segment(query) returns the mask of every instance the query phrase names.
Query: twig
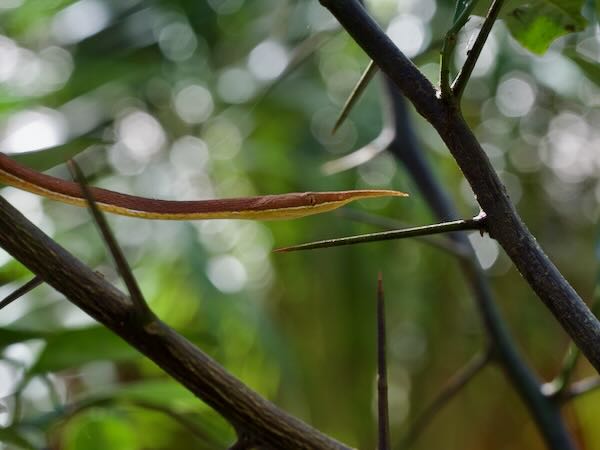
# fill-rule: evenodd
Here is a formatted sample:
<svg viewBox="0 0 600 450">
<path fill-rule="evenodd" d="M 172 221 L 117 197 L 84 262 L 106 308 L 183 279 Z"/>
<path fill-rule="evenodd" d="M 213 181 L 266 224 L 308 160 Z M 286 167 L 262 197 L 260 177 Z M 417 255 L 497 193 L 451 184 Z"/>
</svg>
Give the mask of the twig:
<svg viewBox="0 0 600 450">
<path fill-rule="evenodd" d="M 377 286 L 377 347 L 378 365 L 377 387 L 378 393 L 378 450 L 390 450 L 389 414 L 388 399 L 387 368 L 386 341 L 385 302 L 382 280 L 382 274 L 379 272 Z"/>
<path fill-rule="evenodd" d="M 448 380 L 442 389 L 434 399 L 420 414 L 412 424 L 403 441 L 402 448 L 407 448 L 411 446 L 435 417 L 451 399 L 455 397 L 488 363 L 491 358 L 492 353 L 489 349 L 476 355 L 464 366 Z"/>
<path fill-rule="evenodd" d="M 358 82 L 345 102 L 332 130 L 332 134 L 335 134 L 339 128 L 343 123 L 362 94 L 370 82 L 378 71 L 377 67 L 372 60 L 370 61 L 366 69 L 365 69 Z"/>
<path fill-rule="evenodd" d="M 480 230 L 483 232 L 485 221 L 485 216 L 480 216 L 473 218 L 411 228 L 359 235 L 355 236 L 325 240 L 292 246 L 275 249 L 274 252 L 280 253 L 313 249 L 334 247 L 364 243 L 401 239 L 467 230 Z"/>
<path fill-rule="evenodd" d="M 371 213 L 361 210 L 350 208 L 342 208 L 334 213 L 341 217 L 362 223 L 376 226 L 391 230 L 396 230 L 402 228 L 406 228 L 408 224 L 399 220 Z M 447 238 L 439 236 L 416 236 L 415 240 L 420 241 L 438 249 L 448 253 L 460 259 L 468 258 L 470 255 L 469 249 L 463 243 Z"/>
<path fill-rule="evenodd" d="M 43 281 L 40 277 L 36 275 L 30 280 L 22 286 L 18 288 L 6 297 L 0 302 L 0 310 L 4 308 L 21 297 L 34 289 L 43 283 Z"/>
<path fill-rule="evenodd" d="M 118 270 L 128 290 L 132 302 L 141 318 L 145 320 L 150 320 L 153 316 L 151 311 L 143 296 L 143 295 L 127 261 L 110 228 L 103 214 L 98 207 L 88 186 L 81 170 L 74 160 L 69 160 L 68 165 L 71 172 L 74 178 L 80 185 L 84 196 L 88 204 L 91 214 L 114 260 Z"/>
<path fill-rule="evenodd" d="M 452 92 L 456 99 L 460 99 L 465 89 L 467 83 L 472 73 L 480 54 L 503 5 L 504 0 L 494 0 L 487 14 L 481 29 L 472 47 L 467 53 L 467 58 L 461 70 L 452 85 Z"/>
<path fill-rule="evenodd" d="M 453 24 L 447 32 L 444 39 L 441 53 L 440 72 L 440 88 L 443 99 L 450 99 L 452 95 L 452 92 L 449 81 L 450 75 L 450 63 L 457 41 L 457 36 L 459 32 L 464 26 L 468 20 L 472 11 L 478 0 L 465 0 L 469 3 L 457 16 L 455 15 Z M 457 0 L 457 13 L 460 6 L 461 2 Z"/>
</svg>

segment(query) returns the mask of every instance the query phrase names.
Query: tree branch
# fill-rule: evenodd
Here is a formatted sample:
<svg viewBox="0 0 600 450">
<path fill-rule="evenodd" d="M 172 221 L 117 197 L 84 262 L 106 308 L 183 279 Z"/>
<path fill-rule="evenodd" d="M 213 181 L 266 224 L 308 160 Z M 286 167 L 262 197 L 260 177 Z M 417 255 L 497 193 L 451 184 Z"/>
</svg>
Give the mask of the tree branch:
<svg viewBox="0 0 600 450">
<path fill-rule="evenodd" d="M 254 442 L 266 448 L 347 450 L 348 447 L 326 436 L 299 420 L 286 413 L 248 388 L 191 343 L 155 317 L 145 324 L 132 320 L 137 314 L 128 297 L 65 250 L 32 224 L 5 200 L 0 197 L 0 246 L 47 283 L 63 294 L 74 304 L 118 335 L 153 361 L 184 386 L 222 415 L 236 429 L 253 438 Z"/>
<path fill-rule="evenodd" d="M 479 264 L 470 241 L 464 233 L 451 233 L 448 238 L 464 249 L 464 255 L 458 261 L 475 300 L 490 346 L 493 350 L 495 360 L 501 368 L 531 414 L 541 434 L 546 441 L 550 449 L 565 450 L 573 447 L 566 427 L 560 415 L 560 411 L 556 404 L 544 396 L 541 390 L 540 382 L 518 351 L 509 332 L 504 325 L 503 320 L 496 306 L 490 286 L 486 276 Z M 433 211 L 439 220 L 452 220 L 458 217 L 452 202 L 434 175 L 418 143 L 411 126 L 405 100 L 391 81 L 387 78 L 386 85 L 397 134 L 389 149 L 405 166 Z"/>
<path fill-rule="evenodd" d="M 429 81 L 391 41 L 356 0 L 320 0 L 326 6 L 371 58 L 394 82 L 400 90 L 413 104 L 419 113 L 434 126 L 449 149 L 472 188 L 482 209 L 488 217 L 488 229 L 490 236 L 496 239 L 506 252 L 524 278 L 587 357 L 595 368 L 600 372 L 600 323 L 542 250 L 515 210 L 505 189 L 476 138 L 456 107 L 439 99 L 438 93 Z"/>
</svg>

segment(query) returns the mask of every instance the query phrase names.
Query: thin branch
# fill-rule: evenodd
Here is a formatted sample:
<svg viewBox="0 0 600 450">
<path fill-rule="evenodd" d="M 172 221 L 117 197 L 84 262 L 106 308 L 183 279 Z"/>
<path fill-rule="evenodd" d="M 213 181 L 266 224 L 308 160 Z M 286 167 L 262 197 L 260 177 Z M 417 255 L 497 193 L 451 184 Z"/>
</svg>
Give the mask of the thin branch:
<svg viewBox="0 0 600 450">
<path fill-rule="evenodd" d="M 6 297 L 0 302 L 0 310 L 4 308 L 21 297 L 34 289 L 43 283 L 42 279 L 36 275 L 30 280 L 22 286 L 18 288 Z"/>
<path fill-rule="evenodd" d="M 332 439 L 283 411 L 250 389 L 226 371 L 212 359 L 168 326 L 156 319 L 149 323 L 131 320 L 131 302 L 128 297 L 48 237 L 0 196 L 0 246 L 86 313 L 110 329 L 153 361 L 170 375 L 216 411 L 235 428 L 247 430 L 259 445 L 269 448 L 328 450 L 348 450 L 348 447 Z"/>
<path fill-rule="evenodd" d="M 335 134 L 341 125 L 342 125 L 354 106 L 365 90 L 370 82 L 378 71 L 377 67 L 372 60 L 370 61 L 367 67 L 364 71 L 359 80 L 350 94 L 342 108 L 342 109 L 336 121 L 332 130 L 332 134 Z"/>
<path fill-rule="evenodd" d="M 549 396 L 555 398 L 560 398 L 563 390 L 568 390 L 576 368 L 581 352 L 575 344 L 571 342 L 563 359 L 561 370 L 554 380 L 544 385 L 544 392 Z M 596 278 L 596 285 L 590 307 L 593 313 L 597 316 L 600 312 L 600 272 L 598 272 Z"/>
<path fill-rule="evenodd" d="M 442 98 L 446 99 L 450 99 L 452 95 L 452 92 L 449 81 L 450 75 L 450 62 L 457 43 L 457 37 L 459 32 L 467 22 L 473 9 L 477 2 L 477 0 L 470 0 L 468 4 L 460 13 L 457 18 L 455 14 L 455 16 L 453 24 L 447 32 L 444 39 L 441 53 L 440 70 L 440 86 Z M 457 9 L 461 5 L 461 1 L 457 1 Z"/>
<path fill-rule="evenodd" d="M 146 301 L 126 259 L 103 214 L 98 207 L 88 186 L 82 171 L 74 160 L 69 160 L 68 165 L 74 179 L 79 183 L 93 218 L 114 260 L 118 270 L 127 288 L 132 302 L 136 308 L 137 312 L 142 319 L 150 320 L 153 315 Z"/>
<path fill-rule="evenodd" d="M 337 216 L 362 223 L 376 226 L 391 230 L 395 230 L 408 227 L 408 224 L 399 220 L 371 213 L 361 210 L 350 208 L 343 208 L 335 212 Z M 459 259 L 470 258 L 470 251 L 463 243 L 447 238 L 440 236 L 416 236 L 415 240 L 422 242 L 445 252 Z"/>
<path fill-rule="evenodd" d="M 452 91 L 456 99 L 460 99 L 464 91 L 485 43 L 504 3 L 504 0 L 494 0 L 488 12 L 481 29 L 472 48 L 467 53 L 467 58 L 461 70 L 452 85 Z"/>
<path fill-rule="evenodd" d="M 275 249 L 274 252 L 280 253 L 313 249 L 334 247 L 358 244 L 363 243 L 402 239 L 423 236 L 467 230 L 479 230 L 483 232 L 485 224 L 485 216 L 479 216 L 471 219 L 461 220 L 398 230 L 387 231 L 383 232 L 366 234 L 348 237 L 331 239 Z"/>
<path fill-rule="evenodd" d="M 403 441 L 402 448 L 407 448 L 411 446 L 435 417 L 448 403 L 452 399 L 490 362 L 492 353 L 489 349 L 476 355 L 464 366 L 448 380 L 442 389 L 434 399 L 420 414 L 412 424 Z"/>
<path fill-rule="evenodd" d="M 386 335 L 385 304 L 382 280 L 382 274 L 379 272 L 377 286 L 377 338 L 378 374 L 377 378 L 378 404 L 378 450 L 390 450 L 389 412 L 388 403 L 387 363 L 386 346 Z"/>
</svg>

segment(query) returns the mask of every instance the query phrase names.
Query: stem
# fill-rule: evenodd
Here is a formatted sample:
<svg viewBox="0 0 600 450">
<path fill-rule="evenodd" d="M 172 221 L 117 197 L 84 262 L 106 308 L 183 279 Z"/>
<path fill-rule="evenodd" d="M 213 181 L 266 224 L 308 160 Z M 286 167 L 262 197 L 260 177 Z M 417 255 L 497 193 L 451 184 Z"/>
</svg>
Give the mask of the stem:
<svg viewBox="0 0 600 450">
<path fill-rule="evenodd" d="M 80 185 L 83 195 L 87 201 L 90 212 L 114 260 L 118 270 L 126 286 L 133 304 L 142 319 L 150 321 L 154 316 L 145 300 L 137 282 L 126 259 L 115 238 L 103 214 L 98 207 L 84 177 L 83 173 L 74 160 L 69 160 L 68 165 L 73 177 Z"/>
<path fill-rule="evenodd" d="M 447 32 L 444 39 L 441 53 L 440 70 L 440 84 L 441 94 L 443 99 L 450 99 L 452 96 L 452 90 L 449 83 L 450 73 L 450 63 L 452 55 L 456 47 L 457 41 L 457 36 L 459 32 L 464 26 L 468 20 L 477 0 L 471 0 L 467 6 L 454 21 L 453 25 Z"/>
<path fill-rule="evenodd" d="M 460 220 L 418 227 L 374 233 L 360 235 L 319 241 L 276 249 L 273 251 L 279 253 L 313 249 L 334 247 L 358 244 L 363 243 L 402 239 L 423 236 L 466 230 L 483 230 L 485 220 L 485 216 L 479 216 L 474 218 L 465 220 Z"/>
<path fill-rule="evenodd" d="M 386 344 L 385 304 L 381 273 L 379 273 L 377 287 L 377 345 L 378 367 L 377 387 L 378 389 L 378 429 L 379 433 L 378 446 L 378 450 L 390 450 L 389 414 L 388 401 L 387 367 Z"/>
<path fill-rule="evenodd" d="M 335 134 L 336 132 L 343 123 L 360 97 L 367 87 L 370 82 L 378 71 L 377 67 L 372 60 L 370 61 L 366 69 L 365 69 L 358 82 L 345 102 L 332 130 L 332 134 Z"/>
<path fill-rule="evenodd" d="M 461 98 L 467 83 L 473 71 L 480 54 L 503 5 L 504 0 L 494 0 L 490 8 L 480 31 L 472 48 L 467 53 L 467 58 L 461 70 L 452 85 L 452 91 L 457 99 Z"/>
</svg>

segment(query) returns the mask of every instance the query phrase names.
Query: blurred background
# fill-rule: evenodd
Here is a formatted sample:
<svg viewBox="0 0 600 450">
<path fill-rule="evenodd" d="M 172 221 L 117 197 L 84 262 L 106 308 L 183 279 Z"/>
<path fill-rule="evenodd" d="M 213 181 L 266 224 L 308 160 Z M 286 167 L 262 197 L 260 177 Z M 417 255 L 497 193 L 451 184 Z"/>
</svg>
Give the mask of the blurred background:
<svg viewBox="0 0 600 450">
<path fill-rule="evenodd" d="M 287 254 L 272 254 L 275 247 L 380 230 L 364 222 L 367 214 L 383 215 L 415 226 L 436 221 L 403 168 L 386 152 L 352 170 L 329 175 L 322 166 L 371 142 L 383 127 L 381 79 L 375 79 L 340 130 L 332 136 L 332 124 L 369 60 L 316 0 L 278 0 L 1 0 L 0 5 L 0 150 L 38 169 L 69 179 L 62 161 L 75 155 L 94 185 L 143 196 L 184 200 L 306 191 L 381 188 L 411 192 L 411 198 L 361 202 L 350 207 L 359 217 L 337 212 L 288 222 L 210 221 L 182 222 L 149 221 L 109 216 L 110 223 L 153 310 L 253 389 L 329 435 L 362 449 L 375 448 L 375 300 L 377 272 L 382 271 L 387 304 L 391 431 L 395 443 L 451 375 L 485 347 L 482 326 L 454 256 L 421 242 L 408 240 Z M 226 449 L 235 434 L 219 416 L 46 285 L 0 311 L 0 425 L 0 448 L 103 449 Z M 495 25 L 464 96 L 464 112 L 524 219 L 544 249 L 586 301 L 591 299 L 595 288 L 600 156 L 600 68 L 600 42 L 591 2 L 585 8 L 592 25 L 555 41 L 544 55 L 535 55 L 513 39 L 502 21 Z M 428 427 L 413 448 L 475 449 L 544 448 L 530 417 L 497 366 L 486 368 Z M 542 379 L 551 380 L 559 370 L 569 340 L 493 241 L 474 232 L 470 237 L 493 288 L 500 309 L 523 354 Z M 427 0 L 372 0 L 367 5 L 400 47 L 437 84 L 440 41 L 453 16 L 454 2 Z M 123 287 L 86 210 L 59 204 L 7 187 L 0 193 L 42 229 L 86 263 Z M 473 194 L 432 127 L 413 113 L 414 128 L 441 183 L 465 219 L 479 212 Z M 600 393 L 591 393 L 565 406 L 565 418 L 584 449 L 600 448 Z M 31 273 L 0 250 L 0 298 L 30 279 Z M 453 69 L 459 68 L 482 20 L 474 17 L 461 32 Z M 582 360 L 576 370 L 577 379 L 594 373 Z"/>
</svg>

